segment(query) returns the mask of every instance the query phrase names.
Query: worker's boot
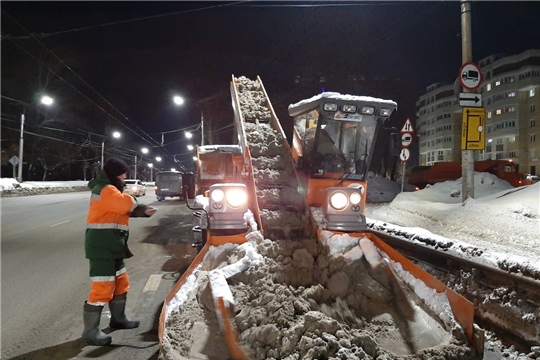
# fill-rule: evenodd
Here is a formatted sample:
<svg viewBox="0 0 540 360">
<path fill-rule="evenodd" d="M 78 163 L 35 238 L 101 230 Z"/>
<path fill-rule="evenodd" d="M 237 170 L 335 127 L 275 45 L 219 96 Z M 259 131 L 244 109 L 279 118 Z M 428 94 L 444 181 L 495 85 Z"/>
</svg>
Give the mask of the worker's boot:
<svg viewBox="0 0 540 360">
<path fill-rule="evenodd" d="M 91 305 L 85 302 L 84 307 L 84 329 L 82 335 L 83 340 L 90 345 L 103 346 L 111 344 L 112 338 L 101 331 L 99 328 L 103 306 L 97 306 Z"/>
<path fill-rule="evenodd" d="M 134 319 L 129 318 L 125 314 L 125 309 L 126 305 L 127 293 L 123 294 L 114 296 L 109 302 L 109 306 L 111 313 L 110 327 L 117 329 L 130 329 L 138 327 L 141 321 Z"/>
</svg>

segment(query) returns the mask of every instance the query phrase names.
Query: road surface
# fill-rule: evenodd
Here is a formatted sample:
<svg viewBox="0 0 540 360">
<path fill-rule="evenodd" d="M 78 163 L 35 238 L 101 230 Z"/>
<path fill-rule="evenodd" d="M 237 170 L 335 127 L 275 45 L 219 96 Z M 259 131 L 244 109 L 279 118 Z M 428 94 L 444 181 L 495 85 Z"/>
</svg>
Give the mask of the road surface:
<svg viewBox="0 0 540 360">
<path fill-rule="evenodd" d="M 151 218 L 134 218 L 130 220 L 130 249 L 136 256 L 125 261 L 131 281 L 131 289 L 128 295 L 127 313 L 141 319 L 140 328 L 128 330 L 116 330 L 111 333 L 113 340 L 112 346 L 102 347 L 87 346 L 80 338 L 83 328 L 82 309 L 90 287 L 88 272 L 88 262 L 84 257 L 84 239 L 85 223 L 90 192 L 86 192 L 2 198 L 1 269 L 2 359 L 33 360 L 57 360 L 91 358 L 123 360 L 157 359 L 158 353 L 157 328 L 162 305 L 165 297 L 181 274 L 189 265 L 197 253 L 191 246 L 193 239 L 191 232 L 192 222 L 191 211 L 178 199 L 169 199 L 157 203 L 153 190 L 148 188 L 147 195 L 138 199 L 140 203 L 150 204 L 158 208 L 158 212 Z M 102 318 L 101 327 L 107 333 L 112 331 L 108 327 L 109 312 L 106 306 Z"/>
</svg>

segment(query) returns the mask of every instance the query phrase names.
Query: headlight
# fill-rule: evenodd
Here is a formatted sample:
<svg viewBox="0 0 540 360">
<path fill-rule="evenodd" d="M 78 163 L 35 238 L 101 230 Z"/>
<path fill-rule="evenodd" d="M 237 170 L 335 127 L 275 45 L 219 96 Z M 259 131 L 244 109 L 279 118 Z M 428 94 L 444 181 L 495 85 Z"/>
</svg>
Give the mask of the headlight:
<svg viewBox="0 0 540 360">
<path fill-rule="evenodd" d="M 386 117 L 390 116 L 390 115 L 392 111 L 393 110 L 387 109 L 380 109 L 379 114 L 381 116 L 386 116 Z"/>
<path fill-rule="evenodd" d="M 348 202 L 347 196 L 342 192 L 336 192 L 330 196 L 330 203 L 333 208 L 337 210 L 341 210 L 345 208 L 347 206 Z"/>
<path fill-rule="evenodd" d="M 215 190 L 211 192 L 211 197 L 214 202 L 220 202 L 224 199 L 225 195 L 223 191 L 220 189 L 215 189 Z"/>
<path fill-rule="evenodd" d="M 227 191 L 226 195 L 227 203 L 233 208 L 237 208 L 242 206 L 246 203 L 247 199 L 247 194 L 245 190 L 246 189 L 232 189 Z"/>
<path fill-rule="evenodd" d="M 361 196 L 360 193 L 355 192 L 350 195 L 349 199 L 352 204 L 355 205 L 359 204 L 361 200 Z"/>
<path fill-rule="evenodd" d="M 342 111 L 348 113 L 355 113 L 357 109 L 357 106 L 355 105 L 343 105 L 342 107 Z"/>
<path fill-rule="evenodd" d="M 370 107 L 364 106 L 362 109 L 362 114 L 366 114 L 370 115 L 374 113 L 375 108 L 374 107 Z"/>
<path fill-rule="evenodd" d="M 337 111 L 338 107 L 336 103 L 325 103 L 323 108 L 324 108 L 325 111 L 333 112 Z"/>
</svg>

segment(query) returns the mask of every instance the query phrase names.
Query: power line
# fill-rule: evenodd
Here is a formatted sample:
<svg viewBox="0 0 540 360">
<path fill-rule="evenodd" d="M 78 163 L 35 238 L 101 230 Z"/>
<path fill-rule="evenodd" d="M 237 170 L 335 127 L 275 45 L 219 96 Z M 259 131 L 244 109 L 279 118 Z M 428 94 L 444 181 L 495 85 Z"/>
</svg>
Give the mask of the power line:
<svg viewBox="0 0 540 360">
<path fill-rule="evenodd" d="M 124 20 L 89 26 L 73 29 L 44 34 L 43 33 L 39 34 L 29 33 L 30 35 L 26 36 L 22 36 L 2 35 L 2 38 L 13 39 L 27 39 L 36 38 L 36 36 L 43 38 L 61 34 L 86 30 L 109 26 L 114 25 L 158 18 L 167 16 L 183 14 L 193 12 L 208 10 L 221 7 L 232 6 L 252 1 L 253 0 L 249 0 L 245 1 L 240 1 L 232 3 L 227 4 L 223 4 L 217 5 L 194 9 L 185 10 L 176 12 L 156 15 L 143 17 L 132 19 Z M 1 11 L 5 12 L 4 10 Z"/>
</svg>

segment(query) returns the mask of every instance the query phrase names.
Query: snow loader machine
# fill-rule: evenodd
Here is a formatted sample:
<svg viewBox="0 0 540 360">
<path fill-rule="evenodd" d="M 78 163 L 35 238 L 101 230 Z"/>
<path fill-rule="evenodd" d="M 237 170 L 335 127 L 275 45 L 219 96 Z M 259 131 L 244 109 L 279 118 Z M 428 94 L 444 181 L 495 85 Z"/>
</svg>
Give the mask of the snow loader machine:
<svg viewBox="0 0 540 360">
<path fill-rule="evenodd" d="M 230 86 L 238 144 L 198 146 L 196 153 L 197 198 L 185 201 L 194 214 L 194 233 L 199 252 L 189 267 L 182 275 L 165 300 L 160 319 L 159 330 L 160 347 L 163 359 L 190 358 L 231 358 L 236 359 L 285 358 L 288 350 L 278 354 L 267 349 L 262 355 L 246 349 L 246 342 L 256 341 L 242 332 L 247 325 L 238 325 L 244 311 L 233 294 L 232 284 L 245 284 L 254 278 L 253 273 L 239 282 L 240 275 L 265 262 L 259 252 L 273 242 L 297 244 L 315 243 L 317 248 L 331 248 L 341 241 L 352 241 L 353 246 L 347 248 L 347 253 L 338 255 L 355 265 L 362 262 L 369 273 L 350 275 L 376 279 L 380 284 L 384 283 L 393 298 L 405 298 L 403 275 L 397 275 L 396 267 L 437 294 L 442 294 L 447 299 L 452 315 L 466 345 L 478 353 L 482 352 L 483 334 L 473 323 L 474 309 L 473 304 L 415 265 L 368 230 L 364 214 L 367 190 L 366 177 L 379 129 L 397 108 L 395 101 L 327 92 L 288 106 L 289 115 L 295 120 L 291 147 L 288 142 L 260 78 L 253 80 L 233 75 Z M 296 248 L 290 258 L 276 267 L 293 268 L 308 251 Z M 205 308 L 206 325 L 196 330 L 194 315 L 186 313 L 197 307 Z M 412 346 L 414 335 L 410 325 L 405 332 L 410 337 L 402 341 L 405 347 L 439 346 L 438 340 Z M 312 280 L 319 271 L 312 268 L 308 266 L 293 269 L 294 275 Z M 323 289 L 329 288 L 332 275 L 330 270 L 317 285 Z M 405 300 L 399 307 L 393 300 L 396 313 L 410 311 L 409 302 Z M 316 266 L 321 260 L 311 244 L 308 256 Z M 299 280 L 289 285 L 302 289 L 306 284 Z M 209 312 L 219 329 L 210 329 Z M 313 353 L 299 358 L 318 358 Z"/>
</svg>

